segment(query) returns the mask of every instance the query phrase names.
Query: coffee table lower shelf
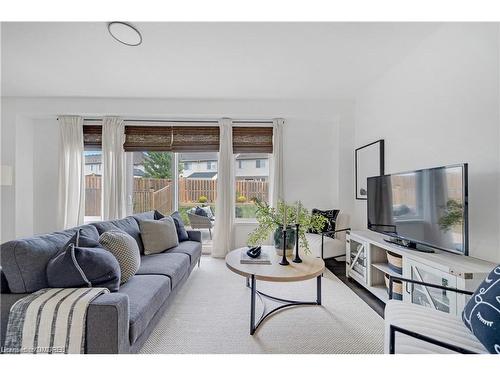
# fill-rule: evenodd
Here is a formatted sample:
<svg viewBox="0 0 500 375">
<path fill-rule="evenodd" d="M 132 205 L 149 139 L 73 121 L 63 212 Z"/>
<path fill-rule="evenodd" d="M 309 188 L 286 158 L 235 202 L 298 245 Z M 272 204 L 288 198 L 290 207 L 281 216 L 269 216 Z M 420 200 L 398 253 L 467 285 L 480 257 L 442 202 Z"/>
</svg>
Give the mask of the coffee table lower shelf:
<svg viewBox="0 0 500 375">
<path fill-rule="evenodd" d="M 314 306 L 321 305 L 321 275 L 317 276 L 317 292 L 316 301 L 298 301 L 285 299 L 268 295 L 268 294 L 261 292 L 256 288 L 256 280 L 255 275 L 246 278 L 247 287 L 251 289 L 251 299 L 250 322 L 250 335 L 253 335 L 258 328 L 269 316 L 282 309 L 295 306 L 316 305 Z M 263 305 L 263 311 L 258 321 L 255 321 L 255 304 L 257 295 Z M 269 299 L 281 304 L 273 309 L 268 311 L 264 298 Z"/>
</svg>

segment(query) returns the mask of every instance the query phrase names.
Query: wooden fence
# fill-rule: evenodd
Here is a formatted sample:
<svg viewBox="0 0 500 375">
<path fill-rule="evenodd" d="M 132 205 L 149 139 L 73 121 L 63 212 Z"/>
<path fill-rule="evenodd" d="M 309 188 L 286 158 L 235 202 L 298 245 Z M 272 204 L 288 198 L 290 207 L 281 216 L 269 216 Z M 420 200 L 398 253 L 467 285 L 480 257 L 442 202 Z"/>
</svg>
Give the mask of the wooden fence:
<svg viewBox="0 0 500 375">
<path fill-rule="evenodd" d="M 173 185 L 171 179 L 135 178 L 134 181 L 133 204 L 133 213 L 142 212 L 156 209 L 167 213 L 172 211 L 173 207 Z M 215 203 L 217 180 L 212 180 L 179 178 L 179 202 L 183 204 L 199 202 L 200 197 L 203 196 L 207 198 L 207 203 Z M 102 195 L 101 184 L 101 176 L 95 175 L 85 176 L 85 216 L 101 216 L 101 199 Z M 238 180 L 236 183 L 236 188 L 237 198 L 243 195 L 248 203 L 252 198 L 256 198 L 266 201 L 268 200 L 268 181 Z"/>
</svg>

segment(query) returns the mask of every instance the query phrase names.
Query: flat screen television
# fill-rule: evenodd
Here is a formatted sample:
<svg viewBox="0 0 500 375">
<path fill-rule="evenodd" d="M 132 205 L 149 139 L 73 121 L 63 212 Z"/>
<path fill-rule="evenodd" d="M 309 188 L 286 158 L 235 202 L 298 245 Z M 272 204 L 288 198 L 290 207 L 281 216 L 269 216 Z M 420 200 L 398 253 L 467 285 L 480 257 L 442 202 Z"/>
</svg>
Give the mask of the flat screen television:
<svg viewBox="0 0 500 375">
<path fill-rule="evenodd" d="M 432 251 L 431 247 L 451 252 L 468 255 L 468 203 L 467 164 L 460 164 L 373 177 L 369 177 L 367 183 L 367 221 L 369 229 L 389 236 L 387 241 L 424 251 Z"/>
</svg>

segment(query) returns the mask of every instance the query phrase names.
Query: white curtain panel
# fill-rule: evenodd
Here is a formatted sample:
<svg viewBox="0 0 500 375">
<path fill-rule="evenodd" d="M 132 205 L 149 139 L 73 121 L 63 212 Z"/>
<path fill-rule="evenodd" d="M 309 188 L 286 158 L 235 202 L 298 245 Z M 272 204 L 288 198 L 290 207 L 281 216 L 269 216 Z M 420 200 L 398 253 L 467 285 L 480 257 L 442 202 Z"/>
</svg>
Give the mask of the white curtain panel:
<svg viewBox="0 0 500 375">
<path fill-rule="evenodd" d="M 232 249 L 233 241 L 234 214 L 235 206 L 235 186 L 233 145 L 232 136 L 232 120 L 227 118 L 219 120 L 220 134 L 220 143 L 218 159 L 218 168 L 217 187 L 216 210 L 215 214 L 216 218 L 214 232 L 212 256 L 218 258 L 223 258 Z"/>
<path fill-rule="evenodd" d="M 126 156 L 123 147 L 125 140 L 125 127 L 122 119 L 115 117 L 104 117 L 102 125 L 102 144 L 103 166 L 102 189 L 103 194 L 102 199 L 102 205 L 103 220 L 110 220 L 122 218 L 127 215 L 127 210 L 126 189 L 127 185 L 126 162 Z"/>
<path fill-rule="evenodd" d="M 271 206 L 276 207 L 279 200 L 284 200 L 284 189 L 283 156 L 283 133 L 284 119 L 273 119 L 273 150 L 270 175 L 271 175 L 270 192 L 271 201 L 270 202 Z"/>
<path fill-rule="evenodd" d="M 58 225 L 60 229 L 65 229 L 77 226 L 82 224 L 84 220 L 85 200 L 84 162 L 83 153 L 84 149 L 83 132 L 83 118 L 79 116 L 58 116 L 59 128 L 59 146 L 60 154 L 59 158 L 58 195 L 59 199 L 58 212 Z"/>
</svg>

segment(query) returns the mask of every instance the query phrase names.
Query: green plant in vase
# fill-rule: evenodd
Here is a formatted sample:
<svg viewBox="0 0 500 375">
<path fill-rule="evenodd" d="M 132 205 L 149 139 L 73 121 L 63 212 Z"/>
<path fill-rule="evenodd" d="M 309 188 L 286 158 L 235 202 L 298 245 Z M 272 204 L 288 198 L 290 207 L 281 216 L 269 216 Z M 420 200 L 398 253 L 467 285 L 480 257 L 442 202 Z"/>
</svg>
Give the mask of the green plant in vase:
<svg viewBox="0 0 500 375">
<path fill-rule="evenodd" d="M 287 204 L 283 201 L 279 201 L 276 207 L 271 207 L 265 202 L 255 199 L 254 202 L 257 207 L 256 212 L 256 218 L 258 222 L 258 227 L 249 235 L 248 244 L 254 246 L 261 244 L 267 240 L 270 235 L 274 233 L 274 244 L 277 249 L 282 249 L 283 227 L 284 216 L 286 211 L 286 220 L 287 226 L 290 225 L 287 229 L 286 237 L 287 253 L 292 251 L 295 245 L 296 237 L 295 233 L 296 229 L 295 224 L 299 223 L 299 243 L 306 253 L 310 253 L 309 245 L 305 234 L 310 230 L 321 231 L 327 223 L 327 219 L 321 215 L 312 214 L 298 202 L 292 205 Z"/>
</svg>

